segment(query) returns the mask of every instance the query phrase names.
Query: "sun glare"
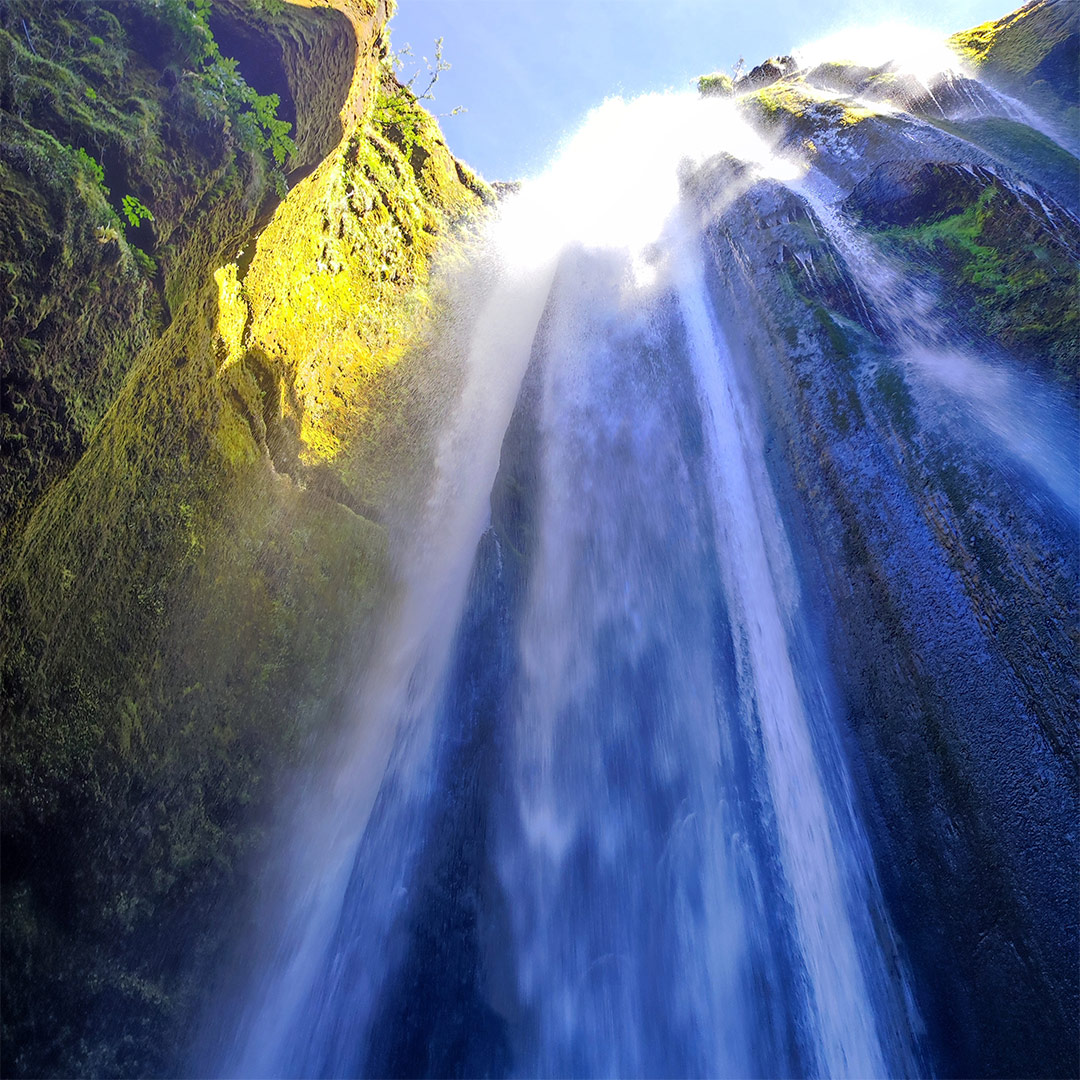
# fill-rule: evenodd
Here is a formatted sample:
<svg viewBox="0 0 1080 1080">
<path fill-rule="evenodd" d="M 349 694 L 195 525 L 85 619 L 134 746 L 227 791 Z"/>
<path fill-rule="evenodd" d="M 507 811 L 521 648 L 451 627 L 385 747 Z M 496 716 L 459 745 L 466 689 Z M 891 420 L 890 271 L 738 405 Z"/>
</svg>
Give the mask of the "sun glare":
<svg viewBox="0 0 1080 1080">
<path fill-rule="evenodd" d="M 802 67 L 811 68 L 825 62 L 849 62 L 875 69 L 889 64 L 896 72 L 909 75 L 928 87 L 939 76 L 945 74 L 966 74 L 961 59 L 940 35 L 932 31 L 897 22 L 888 22 L 872 28 L 849 28 L 812 42 L 796 50 L 794 55 Z"/>
</svg>

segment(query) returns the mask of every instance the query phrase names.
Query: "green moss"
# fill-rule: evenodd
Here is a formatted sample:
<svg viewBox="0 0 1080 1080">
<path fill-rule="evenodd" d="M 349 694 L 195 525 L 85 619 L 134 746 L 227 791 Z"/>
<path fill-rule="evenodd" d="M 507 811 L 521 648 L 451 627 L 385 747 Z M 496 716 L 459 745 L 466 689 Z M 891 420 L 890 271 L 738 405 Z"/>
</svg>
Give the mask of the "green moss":
<svg viewBox="0 0 1080 1080">
<path fill-rule="evenodd" d="M 195 997 L 199 958 L 215 949 L 222 925 L 207 916 L 260 838 L 257 813 L 274 778 L 326 724 L 387 578 L 386 536 L 354 509 L 401 477 L 401 455 L 386 434 L 416 425 L 397 364 L 429 306 L 428 267 L 438 245 L 490 195 L 481 181 L 450 157 L 431 118 L 418 109 L 407 138 L 399 124 L 363 126 L 277 211 L 244 283 L 229 258 L 251 227 L 267 188 L 266 161 L 241 149 L 199 98 L 162 97 L 159 64 L 132 44 L 141 39 L 98 5 L 86 5 L 87 26 L 48 24 L 65 42 L 88 42 L 88 60 L 54 49 L 62 73 L 43 73 L 5 37 L 33 108 L 4 123 L 4 270 L 10 282 L 3 333 L 20 349 L 23 377 L 11 399 L 10 445 L 40 456 L 49 429 L 66 440 L 47 479 L 22 498 L 0 584 L 4 624 L 2 762 L 4 850 L 4 1059 L 14 1073 L 129 1075 L 168 1071 Z M 109 191 L 152 206 L 151 257 L 127 243 Z M 369 466 L 359 494 L 320 468 L 363 459 Z M 290 329 L 277 287 L 303 318 L 312 303 L 327 316 Z M 290 40 L 351 43 L 327 29 L 326 12 L 313 12 L 318 31 Z M 289 464 L 291 420 L 295 481 L 270 463 Z M 78 81 L 107 68 L 116 85 Z M 291 250 L 295 226 L 314 244 Z M 106 348 L 103 327 L 128 336 Z M 322 394 L 346 404 L 326 411 Z M 300 15 L 282 12 L 293 34 Z M 54 75 L 64 101 L 46 89 Z M 141 296 L 143 315 L 125 305 Z M 123 18 L 146 12 L 120 6 Z"/>
<path fill-rule="evenodd" d="M 277 208 L 243 282 L 233 259 L 267 202 L 271 185 L 265 154 L 245 150 L 227 112 L 199 93 L 180 43 L 149 6 L 90 0 L 73 8 L 13 0 L 0 10 L 0 273 L 5 361 L 3 488 L 13 494 L 0 577 L 0 699 L 0 819 L 3 829 L 3 1061 L 13 1075 L 133 1075 L 170 1072 L 194 1003 L 201 961 L 221 943 L 223 896 L 237 894 L 245 858 L 257 845 L 269 787 L 329 723 L 365 643 L 372 611 L 389 586 L 385 531 L 362 513 L 402 475 L 400 425 L 414 425 L 400 363 L 431 305 L 430 261 L 491 195 L 484 184 L 449 155 L 433 120 L 413 100 L 410 128 L 376 122 L 368 100 L 338 149 Z M 376 40 L 357 42 L 346 18 L 292 6 L 257 16 L 281 19 L 281 46 L 298 50 L 284 65 L 328 113 L 332 97 L 298 60 L 312 46 L 340 50 L 337 89 L 369 84 L 380 77 Z M 124 232 L 116 217 L 125 194 L 152 208 L 154 218 Z M 343 462 L 376 464 L 349 490 Z M 302 146 L 317 146 L 328 134 L 305 132 Z M 23 17 L 40 56 L 26 45 Z"/>
<path fill-rule="evenodd" d="M 741 108 L 746 109 L 767 128 L 778 129 L 789 138 L 810 140 L 826 131 L 852 127 L 877 114 L 863 106 L 840 101 L 817 90 L 802 79 L 783 79 L 745 95 L 739 99 Z"/>
<path fill-rule="evenodd" d="M 1077 386 L 1076 358 L 1080 344 L 1080 316 L 1075 301 L 1080 282 L 1080 272 L 1057 238 L 1032 214 L 996 185 L 986 187 L 964 211 L 935 221 L 882 231 L 882 238 L 894 251 L 938 264 L 948 288 L 975 303 L 969 310 L 980 330 L 1022 358 L 1049 373 L 1065 385 Z"/>
<path fill-rule="evenodd" d="M 1030 74 L 1053 46 L 1067 40 L 1074 28 L 1075 14 L 1070 18 L 1067 6 L 1043 1 L 1025 6 L 1001 18 L 955 34 L 950 39 L 950 44 L 970 63 L 978 67 L 991 63 L 997 68 L 1021 76 Z"/>
<path fill-rule="evenodd" d="M 699 93 L 703 96 L 730 96 L 733 92 L 733 80 L 728 74 L 720 72 L 700 76 L 696 83 Z"/>
<path fill-rule="evenodd" d="M 201 284 L 208 258 L 244 220 L 252 220 L 266 189 L 264 164 L 241 149 L 225 129 L 227 114 L 207 103 L 183 77 L 164 81 L 159 64 L 180 64 L 180 44 L 150 6 L 87 1 L 66 14 L 60 7 L 13 0 L 0 11 L 0 110 L 3 114 L 0 160 L 0 266 L 9 284 L 0 322 L 12 395 L 0 409 L 3 470 L 2 536 L 8 543 L 22 529 L 35 502 L 76 460 L 126 376 L 138 350 L 159 331 L 164 318 Z M 153 219 L 125 226 L 118 212 L 124 204 L 153 207 Z M 132 44 L 149 41 L 157 52 L 151 59 Z"/>
<path fill-rule="evenodd" d="M 47 133 L 10 120 L 0 152 L 0 271 L 6 286 L 0 312 L 0 345 L 5 355 L 5 392 L 0 414 L 0 537 L 9 537 L 21 527 L 34 500 L 80 452 L 126 374 L 133 355 L 161 326 L 161 306 L 143 263 L 124 238 L 89 155 L 69 150 Z"/>
<path fill-rule="evenodd" d="M 213 333 L 199 304 L 189 304 L 140 361 L 83 457 L 32 517 L 23 545 L 3 577 L 4 623 L 19 630 L 3 655 L 3 791 L 5 851 L 46 840 L 55 848 L 49 864 L 15 868 L 11 884 L 30 883 L 35 898 L 50 892 L 69 916 L 41 923 L 40 933 L 51 942 L 57 934 L 87 967 L 78 975 L 53 971 L 43 985 L 19 985 L 6 1000 L 16 1018 L 38 1011 L 38 995 L 55 980 L 74 980 L 64 993 L 97 1049 L 138 1039 L 138 1071 L 165 1071 L 192 998 L 190 951 L 207 945 L 179 929 L 190 921 L 189 903 L 209 903 L 258 839 L 248 815 L 265 797 L 265 785 L 328 718 L 345 654 L 361 647 L 363 626 L 386 578 L 383 531 L 334 502 L 274 475 L 241 401 L 231 394 L 232 372 L 218 373 Z M 151 1000 L 131 990 L 120 1018 L 102 1018 L 102 989 L 117 978 L 130 987 L 163 987 Z M 73 1039 L 52 1071 L 82 1075 L 87 1068 Z M 124 1072 L 120 1059 L 105 1058 L 102 1073 Z M 31 943 L 22 943 L 39 966 L 50 963 Z M 45 1064 L 32 1056 L 23 1071 L 39 1073 Z"/>
<path fill-rule="evenodd" d="M 492 199 L 488 188 L 449 154 L 433 119 L 384 66 L 377 100 L 367 120 L 300 187 L 262 234 L 242 288 L 252 314 L 244 345 L 283 385 L 279 420 L 290 435 L 287 451 L 276 458 L 278 467 L 309 483 L 311 469 L 332 470 L 334 486 L 351 492 L 355 505 L 378 505 L 392 469 L 387 462 L 375 469 L 371 445 L 383 446 L 400 413 L 402 386 L 389 375 L 402 358 L 421 342 L 432 310 L 429 266 L 437 249 L 447 258 L 455 235 Z"/>
</svg>

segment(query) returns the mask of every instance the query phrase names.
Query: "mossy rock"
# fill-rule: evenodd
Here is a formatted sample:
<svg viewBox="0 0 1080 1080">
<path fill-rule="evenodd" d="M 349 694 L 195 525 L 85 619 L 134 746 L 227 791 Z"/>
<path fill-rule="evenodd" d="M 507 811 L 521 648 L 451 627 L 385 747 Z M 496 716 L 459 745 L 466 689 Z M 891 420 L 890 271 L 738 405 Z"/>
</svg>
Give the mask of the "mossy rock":
<svg viewBox="0 0 1080 1080">
<path fill-rule="evenodd" d="M 730 96 L 733 92 L 733 81 L 730 75 L 720 72 L 716 72 L 700 76 L 696 83 L 699 93 L 703 96 Z"/>
<path fill-rule="evenodd" d="M 980 76 L 1004 92 L 1017 96 L 1053 122 L 1067 141 L 1067 148 L 1075 153 L 1080 143 L 1080 8 L 1070 0 L 1034 0 L 1014 12 L 953 36 L 949 42 Z"/>
<path fill-rule="evenodd" d="M 844 208 L 868 227 L 877 230 L 880 241 L 899 258 L 909 257 L 914 265 L 937 267 L 948 304 L 955 316 L 1023 361 L 1076 393 L 1078 384 L 1077 357 L 1080 353 L 1080 316 L 1075 303 L 1080 287 L 1080 231 L 1073 217 L 1047 194 L 1004 173 L 977 166 L 894 162 L 879 167 L 855 188 Z"/>
<path fill-rule="evenodd" d="M 227 898 L 243 894 L 245 865 L 260 844 L 273 785 L 330 730 L 369 640 L 373 610 L 392 591 L 386 533 L 372 518 L 403 474 L 400 425 L 416 426 L 406 401 L 407 341 L 422 335 L 433 260 L 492 196 L 484 184 L 451 156 L 432 119 L 388 77 L 382 33 L 385 6 L 343 3 L 341 11 L 220 0 L 214 17 L 253 56 L 264 40 L 270 89 L 297 112 L 296 186 L 279 206 L 266 155 L 244 149 L 229 117 L 205 101 L 182 45 L 155 6 L 91 0 L 68 9 L 15 0 L 0 11 L 0 263 L 11 288 L 0 316 L 20 377 L 5 384 L 4 438 L 20 448 L 2 479 L 13 496 L 0 572 L 2 725 L 4 1075 L 139 1075 L 175 1073 L 206 966 L 229 930 Z M 152 209 L 153 220 L 135 231 L 116 215 L 127 192 Z M 246 278 L 236 255 L 261 222 L 266 226 Z M 324 79 L 300 62 L 306 54 L 327 65 Z M 23 17 L 33 43 L 50 44 L 47 62 L 27 43 Z M 373 461 L 379 476 L 344 480 Z"/>
</svg>

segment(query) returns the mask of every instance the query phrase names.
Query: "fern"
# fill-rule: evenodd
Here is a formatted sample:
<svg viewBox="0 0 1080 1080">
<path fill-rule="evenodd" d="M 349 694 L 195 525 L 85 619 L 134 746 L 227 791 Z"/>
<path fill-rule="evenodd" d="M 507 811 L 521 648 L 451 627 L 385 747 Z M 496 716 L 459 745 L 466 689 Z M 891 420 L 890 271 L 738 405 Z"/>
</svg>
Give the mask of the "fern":
<svg viewBox="0 0 1080 1080">
<path fill-rule="evenodd" d="M 122 205 L 123 211 L 131 227 L 138 227 L 143 220 L 154 220 L 152 212 L 135 196 L 129 194 L 122 197 Z"/>
</svg>

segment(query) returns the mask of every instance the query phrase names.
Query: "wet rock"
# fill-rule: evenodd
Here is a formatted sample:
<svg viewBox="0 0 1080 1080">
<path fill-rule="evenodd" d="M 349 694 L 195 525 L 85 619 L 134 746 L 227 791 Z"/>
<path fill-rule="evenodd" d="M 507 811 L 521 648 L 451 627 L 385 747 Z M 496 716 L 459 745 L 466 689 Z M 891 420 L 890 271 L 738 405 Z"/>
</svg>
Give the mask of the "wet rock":
<svg viewBox="0 0 1080 1080">
<path fill-rule="evenodd" d="M 965 209 L 985 186 L 989 175 L 987 170 L 969 166 L 964 167 L 938 162 L 895 161 L 884 163 L 856 185 L 844 208 L 865 222 L 879 226 L 908 226 L 918 222 L 935 222 Z"/>
</svg>

